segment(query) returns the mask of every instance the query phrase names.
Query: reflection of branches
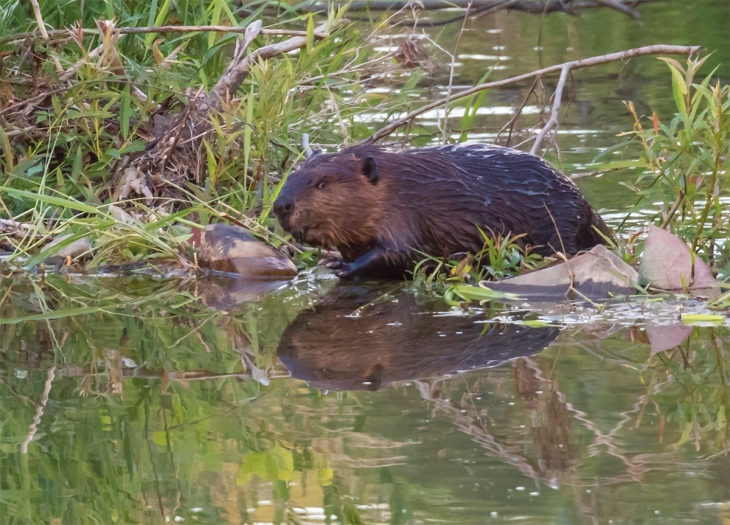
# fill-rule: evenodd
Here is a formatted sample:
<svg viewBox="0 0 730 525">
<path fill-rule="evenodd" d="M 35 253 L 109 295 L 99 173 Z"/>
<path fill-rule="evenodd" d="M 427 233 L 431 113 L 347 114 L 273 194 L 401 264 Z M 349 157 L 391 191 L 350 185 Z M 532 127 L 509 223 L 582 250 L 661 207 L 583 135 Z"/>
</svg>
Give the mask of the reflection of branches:
<svg viewBox="0 0 730 525">
<path fill-rule="evenodd" d="M 453 419 L 457 428 L 486 450 L 489 456 L 504 458 L 526 476 L 538 480 L 543 476 L 531 465 L 521 452 L 521 447 L 517 446 L 504 445 L 498 442 L 482 422 L 478 415 L 470 415 L 463 405 L 455 406 L 451 399 L 439 397 L 427 381 L 417 380 L 415 382 L 423 398 L 433 403 L 436 410 L 439 410 Z"/>
<path fill-rule="evenodd" d="M 575 407 L 557 387 L 556 382 L 545 377 L 535 359 L 528 357 L 515 361 L 516 372 L 521 371 L 516 377 L 523 385 L 517 384 L 518 393 L 533 410 L 544 411 L 544 425 L 556 428 L 534 429 L 533 438 L 538 449 L 537 463 L 527 457 L 521 444 L 502 443 L 491 432 L 474 405 L 471 393 L 467 387 L 467 395 L 458 403 L 444 397 L 429 384 L 421 381 L 417 383 L 423 397 L 434 403 L 436 409 L 451 417 L 456 427 L 484 449 L 488 456 L 498 457 L 517 468 L 522 474 L 538 481 L 542 480 L 552 487 L 557 488 L 561 482 L 577 489 L 584 486 L 577 477 L 576 464 L 566 463 L 571 457 L 569 438 L 569 419 L 575 419 L 595 436 L 593 440 L 587 447 L 589 457 L 597 456 L 603 446 L 609 455 L 616 457 L 626 466 L 626 474 L 600 479 L 600 485 L 641 481 L 649 471 L 665 469 L 664 464 L 678 465 L 678 452 L 625 455 L 614 440 L 647 402 L 646 396 L 642 396 L 631 409 L 620 413 L 621 419 L 617 425 L 606 433 L 582 411 Z M 582 502 L 578 507 L 589 517 L 594 515 L 590 505 L 586 507 Z M 661 385 L 657 384 L 652 387 L 653 392 L 658 391 Z"/>
<path fill-rule="evenodd" d="M 21 445 L 21 454 L 27 454 L 29 444 L 33 439 L 35 435 L 49 397 L 50 392 L 53 380 L 54 380 L 56 367 L 52 366 L 48 371 L 44 389 L 40 403 L 37 407 L 35 416 L 32 424 L 30 425 L 28 434 L 25 440 Z"/>
<path fill-rule="evenodd" d="M 132 378 L 156 379 L 168 381 L 175 381 L 183 383 L 191 381 L 229 378 L 244 379 L 253 379 L 252 374 L 243 372 L 235 373 L 227 373 L 221 374 L 207 370 L 190 370 L 180 371 L 158 370 L 140 368 L 126 369 L 121 371 L 122 378 Z M 69 366 L 62 369 L 61 374 L 68 377 L 76 377 L 80 376 L 89 377 L 105 376 L 109 373 L 105 371 L 95 372 L 89 371 L 89 367 L 79 367 Z M 269 379 L 289 378 L 290 374 L 285 370 L 274 369 L 269 371 Z"/>
</svg>

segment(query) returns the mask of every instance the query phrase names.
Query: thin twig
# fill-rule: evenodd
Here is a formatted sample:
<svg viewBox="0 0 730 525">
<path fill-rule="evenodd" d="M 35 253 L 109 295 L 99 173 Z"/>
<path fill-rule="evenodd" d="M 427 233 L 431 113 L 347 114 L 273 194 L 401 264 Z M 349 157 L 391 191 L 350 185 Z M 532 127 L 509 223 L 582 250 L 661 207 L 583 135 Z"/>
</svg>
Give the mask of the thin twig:
<svg viewBox="0 0 730 525">
<path fill-rule="evenodd" d="M 425 105 L 390 123 L 379 130 L 363 143 L 372 143 L 387 137 L 397 129 L 408 123 L 416 117 L 435 108 L 458 99 L 467 97 L 484 90 L 517 83 L 530 79 L 561 71 L 567 66 L 570 71 L 623 60 L 639 56 L 663 54 L 691 55 L 700 50 L 699 46 L 653 45 L 628 50 L 555 65 L 505 79 L 481 84 L 461 92 L 448 98 L 444 98 Z"/>
<path fill-rule="evenodd" d="M 506 144 L 506 146 L 509 146 L 514 128 L 516 122 L 530 98 L 534 92 L 539 80 L 538 76 L 533 82 L 525 97 L 523 99 L 520 105 L 510 119 L 498 132 L 494 140 L 499 139 L 502 133 L 509 128 Z"/>
<path fill-rule="evenodd" d="M 451 99 L 456 60 L 460 43 L 470 12 L 472 3 L 470 0 L 465 12 L 461 28 L 459 32 L 453 53 L 451 57 L 451 63 L 447 96 L 447 100 Z M 444 110 L 444 114 L 442 132 L 442 143 L 445 145 L 447 141 L 448 132 L 447 131 L 449 110 L 449 102 L 447 101 Z"/>
<path fill-rule="evenodd" d="M 225 33 L 245 33 L 246 27 L 211 25 L 187 26 L 171 26 L 129 27 L 116 28 L 115 32 L 121 35 L 128 34 L 171 33 L 214 32 Z M 306 37 L 306 31 L 294 30 L 272 29 L 262 29 L 260 34 L 274 36 L 302 36 Z M 9 42 L 29 39 L 39 37 L 38 32 L 31 32 L 17 33 L 0 37 L 0 44 Z M 67 29 L 60 29 L 56 30 L 47 31 L 45 35 L 41 35 L 45 39 L 53 39 L 59 37 L 65 36 L 69 33 Z M 84 36 L 100 35 L 99 29 L 81 29 Z"/>
<path fill-rule="evenodd" d="M 27 454 L 29 444 L 33 439 L 37 431 L 37 428 L 40 423 L 46 404 L 47 404 L 52 384 L 55 377 L 55 371 L 56 367 L 52 366 L 48 371 L 44 391 L 42 395 L 41 402 L 36 409 L 36 414 L 34 417 L 33 422 L 29 427 L 29 431 L 27 437 L 21 445 L 21 454 Z"/>
<path fill-rule="evenodd" d="M 571 64 L 569 63 L 563 66 L 554 94 L 553 106 L 550 117 L 545 125 L 538 133 L 531 149 L 530 153 L 534 155 L 540 146 L 546 134 L 554 127 L 558 125 L 559 111 L 562 99 L 562 95 L 566 81 L 571 70 Z"/>
<path fill-rule="evenodd" d="M 671 207 L 669 211 L 663 221 L 660 229 L 666 229 L 682 203 L 685 195 L 685 192 L 681 189 L 676 200 Z"/>
</svg>

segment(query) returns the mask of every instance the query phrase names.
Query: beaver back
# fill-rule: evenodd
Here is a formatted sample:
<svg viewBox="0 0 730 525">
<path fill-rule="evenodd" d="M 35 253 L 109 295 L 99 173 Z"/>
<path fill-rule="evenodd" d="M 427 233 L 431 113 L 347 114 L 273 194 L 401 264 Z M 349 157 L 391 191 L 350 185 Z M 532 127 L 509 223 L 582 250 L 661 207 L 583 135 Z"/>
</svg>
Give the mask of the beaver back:
<svg viewBox="0 0 730 525">
<path fill-rule="evenodd" d="M 391 213 L 383 222 L 384 228 L 407 225 L 407 231 L 383 232 L 385 239 L 411 237 L 410 242 L 422 251 L 436 255 L 444 255 L 462 251 L 477 252 L 483 248 L 484 240 L 477 227 L 492 237 L 524 234 L 523 242 L 533 246 L 539 254 L 548 255 L 558 251 L 571 255 L 605 242 L 592 226 L 609 236 L 610 232 L 600 217 L 591 207 L 571 180 L 538 157 L 508 148 L 477 145 L 458 145 L 411 150 L 400 153 L 382 153 L 376 157 L 380 179 L 388 186 L 393 205 L 386 207 Z"/>
</svg>

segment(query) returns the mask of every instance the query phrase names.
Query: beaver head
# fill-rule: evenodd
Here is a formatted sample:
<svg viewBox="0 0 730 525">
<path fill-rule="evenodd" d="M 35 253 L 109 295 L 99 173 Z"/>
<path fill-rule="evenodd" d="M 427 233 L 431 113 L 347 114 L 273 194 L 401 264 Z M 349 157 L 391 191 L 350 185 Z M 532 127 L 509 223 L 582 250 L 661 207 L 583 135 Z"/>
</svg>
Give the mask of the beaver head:
<svg viewBox="0 0 730 525">
<path fill-rule="evenodd" d="M 377 235 L 378 225 L 383 214 L 383 182 L 379 176 L 376 160 L 377 148 L 359 148 L 341 153 L 326 154 L 320 153 L 312 156 L 297 170 L 290 174 L 273 206 L 273 210 L 283 228 L 292 234 L 296 240 L 317 246 L 346 250 L 371 244 Z"/>
</svg>

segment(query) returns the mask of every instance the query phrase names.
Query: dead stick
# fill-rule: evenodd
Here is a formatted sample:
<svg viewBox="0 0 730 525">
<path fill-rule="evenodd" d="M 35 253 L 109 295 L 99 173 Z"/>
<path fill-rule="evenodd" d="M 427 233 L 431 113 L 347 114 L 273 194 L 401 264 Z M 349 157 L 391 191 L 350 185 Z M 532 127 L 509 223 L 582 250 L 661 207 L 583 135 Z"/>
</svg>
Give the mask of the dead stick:
<svg viewBox="0 0 730 525">
<path fill-rule="evenodd" d="M 555 90 L 554 95 L 553 105 L 550 118 L 543 128 L 539 132 L 529 153 L 535 155 L 545 135 L 554 127 L 558 124 L 559 111 L 562 99 L 562 95 L 566 81 L 571 69 L 570 64 L 566 64 L 562 68 L 558 83 Z"/>
<path fill-rule="evenodd" d="M 31 0 L 33 10 L 40 33 L 44 40 L 48 40 L 49 36 L 44 23 L 40 9 L 39 5 L 38 0 Z"/>
<path fill-rule="evenodd" d="M 122 34 L 175 33 L 208 32 L 233 33 L 245 33 L 246 27 L 212 25 L 190 26 L 171 26 L 129 27 L 115 28 L 115 32 Z M 274 29 L 262 29 L 260 33 L 264 35 L 277 36 L 302 36 L 306 37 L 306 31 Z M 4 36 L 0 38 L 0 43 L 38 37 L 38 32 L 25 32 Z M 43 38 L 55 38 L 68 35 L 68 29 L 60 29 L 56 30 L 47 31 Z M 85 36 L 97 35 L 100 33 L 98 29 L 81 29 Z M 328 36 L 320 34 L 315 36 L 320 37 Z"/>
<path fill-rule="evenodd" d="M 232 62 L 215 85 L 208 94 L 201 105 L 202 109 L 207 111 L 209 107 L 219 107 L 221 102 L 225 97 L 227 93 L 234 93 L 247 77 L 253 64 L 306 46 L 307 40 L 305 36 L 297 36 L 284 41 L 270 44 L 259 48 L 247 56 L 241 58 L 239 62 Z M 322 24 L 314 30 L 315 36 L 324 37 L 327 33 L 327 24 Z"/>
<path fill-rule="evenodd" d="M 699 46 L 653 45 L 623 51 L 560 64 L 501 80 L 482 84 L 470 88 L 448 98 L 440 99 L 415 110 L 385 126 L 363 142 L 366 143 L 373 143 L 390 135 L 393 131 L 406 124 L 419 115 L 450 102 L 467 97 L 484 90 L 517 83 L 530 79 L 561 71 L 567 66 L 570 71 L 647 55 L 664 54 L 691 55 L 697 52 L 700 48 Z"/>
<path fill-rule="evenodd" d="M 49 41 L 49 36 L 44 23 L 38 0 L 31 0 L 31 2 L 36 20 L 40 33 L 44 40 Z M 63 69 L 58 58 L 54 55 L 52 58 L 57 72 L 59 74 L 63 73 Z"/>
</svg>

